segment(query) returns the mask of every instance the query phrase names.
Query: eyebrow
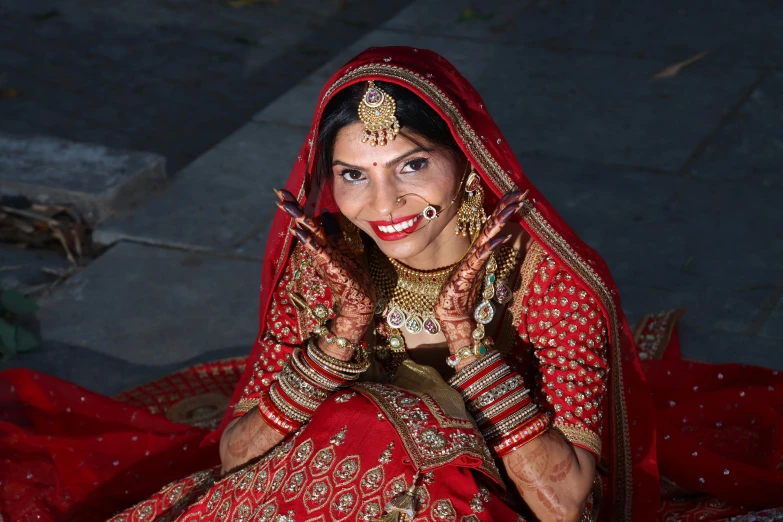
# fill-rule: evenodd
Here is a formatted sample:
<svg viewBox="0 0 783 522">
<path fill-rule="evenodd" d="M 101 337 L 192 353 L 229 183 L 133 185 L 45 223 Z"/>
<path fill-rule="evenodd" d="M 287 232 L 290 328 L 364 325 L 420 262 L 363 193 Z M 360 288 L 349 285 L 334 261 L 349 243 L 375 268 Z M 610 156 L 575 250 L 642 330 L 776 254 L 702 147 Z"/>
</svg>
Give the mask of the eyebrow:
<svg viewBox="0 0 783 522">
<path fill-rule="evenodd" d="M 422 147 L 415 147 L 415 148 L 385 163 L 383 167 L 388 168 L 399 162 L 407 157 L 419 152 L 430 152 Z M 341 165 L 342 166 L 358 170 L 363 170 L 363 168 L 358 166 L 352 165 L 339 160 L 335 160 L 332 165 L 333 166 Z"/>
</svg>

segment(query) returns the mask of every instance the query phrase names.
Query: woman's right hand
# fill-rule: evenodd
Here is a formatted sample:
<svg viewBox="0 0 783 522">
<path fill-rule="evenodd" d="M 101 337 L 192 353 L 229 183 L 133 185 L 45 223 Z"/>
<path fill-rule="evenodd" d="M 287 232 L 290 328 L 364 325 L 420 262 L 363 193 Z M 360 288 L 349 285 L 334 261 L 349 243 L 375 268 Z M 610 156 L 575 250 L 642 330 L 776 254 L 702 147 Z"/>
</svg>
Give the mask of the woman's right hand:
<svg viewBox="0 0 783 522">
<path fill-rule="evenodd" d="M 367 269 L 347 253 L 347 249 L 332 244 L 327 238 L 322 226 L 306 214 L 293 195 L 285 190 L 275 190 L 280 200 L 275 204 L 294 220 L 295 226 L 289 231 L 296 236 L 307 251 L 311 254 L 314 267 L 330 289 L 334 300 L 337 305 L 337 311 L 329 329 L 337 336 L 346 338 L 353 343 L 360 343 L 372 322 L 376 299 L 375 290 Z M 340 348 L 333 344 L 327 344 L 321 340 L 320 347 L 330 355 L 338 359 L 347 360 L 352 356 L 352 352 Z"/>
<path fill-rule="evenodd" d="M 221 462 L 221 470 L 223 474 L 236 469 L 251 460 L 263 455 L 283 440 L 284 437 L 267 424 L 255 408 L 242 416 L 231 421 L 222 434 L 219 445 L 219 451 Z"/>
</svg>

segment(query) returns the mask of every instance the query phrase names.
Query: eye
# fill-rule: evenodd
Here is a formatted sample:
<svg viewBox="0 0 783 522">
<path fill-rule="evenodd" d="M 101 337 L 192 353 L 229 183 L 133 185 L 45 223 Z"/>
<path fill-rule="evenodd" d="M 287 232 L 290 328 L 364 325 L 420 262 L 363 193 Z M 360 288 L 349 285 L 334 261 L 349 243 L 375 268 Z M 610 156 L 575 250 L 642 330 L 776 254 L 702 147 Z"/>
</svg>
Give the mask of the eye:
<svg viewBox="0 0 783 522">
<path fill-rule="evenodd" d="M 407 162 L 404 167 L 402 172 L 408 173 L 411 172 L 417 172 L 422 170 L 426 167 L 428 163 L 428 159 L 424 158 L 416 158 Z"/>
<path fill-rule="evenodd" d="M 364 179 L 363 175 L 360 171 L 356 170 L 343 170 L 340 175 L 345 181 L 351 183 L 355 183 L 363 180 Z"/>
</svg>

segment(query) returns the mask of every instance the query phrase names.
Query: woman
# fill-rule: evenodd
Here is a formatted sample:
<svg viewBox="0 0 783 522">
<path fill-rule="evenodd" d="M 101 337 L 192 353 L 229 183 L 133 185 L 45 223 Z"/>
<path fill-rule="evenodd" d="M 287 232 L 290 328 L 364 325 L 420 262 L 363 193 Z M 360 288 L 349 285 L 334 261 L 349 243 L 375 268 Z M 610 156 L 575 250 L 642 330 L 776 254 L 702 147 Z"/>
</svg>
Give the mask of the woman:
<svg viewBox="0 0 783 522">
<path fill-rule="evenodd" d="M 656 410 L 611 278 L 601 259 L 580 241 L 527 180 L 477 94 L 447 61 L 430 51 L 397 47 L 368 49 L 336 73 L 323 89 L 309 137 L 301 150 L 285 189 L 278 192 L 280 207 L 268 242 L 263 275 L 261 331 L 235 392 L 230 413 L 208 441 L 219 442 L 220 465 L 173 482 L 158 493 L 117 516 L 113 520 L 515 520 L 655 520 L 659 515 L 661 486 L 656 455 L 656 421 L 681 441 L 668 455 L 693 447 L 687 430 L 675 426 L 663 406 Z M 753 504 L 769 506 L 782 480 L 757 461 L 756 473 L 742 469 L 743 479 L 754 480 Z M 714 473 L 692 490 L 719 493 L 734 501 L 740 498 L 725 474 Z M 679 397 L 677 387 L 661 375 L 660 397 Z M 696 373 L 677 360 L 666 372 Z M 665 347 L 671 333 L 650 337 Z M 764 448 L 779 457 L 779 439 Z M 642 326 L 653 332 L 662 327 L 650 322 Z M 760 370 L 766 384 L 777 379 Z M 690 479 L 687 471 L 675 477 L 687 483 Z"/>
</svg>

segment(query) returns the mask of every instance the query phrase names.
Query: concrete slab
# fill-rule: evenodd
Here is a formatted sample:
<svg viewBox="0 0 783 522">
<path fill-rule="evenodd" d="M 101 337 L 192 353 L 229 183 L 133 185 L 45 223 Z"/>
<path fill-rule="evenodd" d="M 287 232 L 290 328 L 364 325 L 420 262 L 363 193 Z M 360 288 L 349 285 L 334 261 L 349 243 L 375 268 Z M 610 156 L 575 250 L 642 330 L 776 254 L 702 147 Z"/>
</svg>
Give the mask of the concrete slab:
<svg viewBox="0 0 783 522">
<path fill-rule="evenodd" d="M 267 122 L 305 127 L 308 130 L 319 100 L 318 98 L 321 90 L 331 74 L 320 72 L 310 76 L 289 90 L 283 95 L 256 114 L 253 120 L 259 122 Z"/>
<path fill-rule="evenodd" d="M 606 260 L 621 291 L 626 310 L 634 320 L 646 313 L 682 306 L 690 308 L 685 321 L 705 327 L 734 332 L 745 332 L 764 303 L 771 289 L 778 285 L 779 274 L 783 271 L 783 241 L 778 240 L 778 223 L 783 222 L 783 210 L 773 192 L 752 184 L 711 183 L 667 175 L 620 170 L 606 167 L 534 158 L 519 158 L 528 176 L 583 239 L 596 249 Z M 735 204 L 736 201 L 754 201 L 752 208 Z"/>
<path fill-rule="evenodd" d="M 39 316 L 43 341 L 63 343 L 137 365 L 162 366 L 180 363 L 214 350 L 238 346 L 251 347 L 257 332 L 260 265 L 255 262 L 120 242 L 84 270 L 67 281 L 40 304 Z"/>
<path fill-rule="evenodd" d="M 760 74 L 753 70 L 704 64 L 695 65 L 677 76 L 666 80 L 653 80 L 649 77 L 668 63 L 660 60 L 645 60 L 596 54 L 568 53 L 468 40 L 377 30 L 367 35 L 321 69 L 333 72 L 349 58 L 367 47 L 385 45 L 403 45 L 431 49 L 444 55 L 478 90 L 507 140 L 518 154 L 538 154 L 550 157 L 577 159 L 597 163 L 643 167 L 648 170 L 676 171 L 687 161 L 702 139 L 715 129 L 726 112 L 737 103 Z"/>
<path fill-rule="evenodd" d="M 19 248 L 12 245 L 0 244 L 0 289 L 4 290 L 36 286 L 54 281 L 57 276 L 43 270 L 64 271 L 70 267 L 70 263 L 65 257 L 54 252 Z"/>
<path fill-rule="evenodd" d="M 759 333 L 760 336 L 775 339 L 778 343 L 778 351 L 783 347 L 783 299 L 780 299 L 766 320 Z"/>
<path fill-rule="evenodd" d="M 693 164 L 688 174 L 701 179 L 749 182 L 773 189 L 783 187 L 783 177 L 781 170 L 783 163 L 783 129 L 780 124 L 783 120 L 783 73 L 771 72 L 740 108 L 736 116 L 728 120 L 705 149 L 703 156 Z"/>
<path fill-rule="evenodd" d="M 472 13 L 466 13 L 464 4 L 441 0 L 415 2 L 382 26 L 400 32 L 460 37 L 511 45 L 525 44 L 563 50 L 588 50 L 592 52 L 632 57 L 652 57 L 678 62 L 703 51 L 710 51 L 710 60 L 719 63 L 774 67 L 783 65 L 783 5 L 763 1 L 723 0 L 718 4 L 664 0 L 653 3 L 604 0 L 585 2 L 567 2 L 552 0 L 542 0 L 534 2 L 506 2 L 502 0 L 486 0 L 472 5 Z"/>
<path fill-rule="evenodd" d="M 166 180 L 165 159 L 157 154 L 111 149 L 103 146 L 76 142 L 43 136 L 28 137 L 3 133 L 0 137 L 0 194 L 14 195 L 19 194 L 40 203 L 65 203 L 75 205 L 89 222 L 99 222 L 120 211 L 127 209 L 151 189 Z"/>
<path fill-rule="evenodd" d="M 96 229 L 93 240 L 103 244 L 110 244 L 123 239 L 149 243 L 180 246 L 191 249 L 224 251 L 232 249 L 270 225 L 275 210 L 273 187 L 284 186 L 307 131 L 302 128 L 266 123 L 248 123 L 180 172 L 164 193 L 152 198 L 130 215 L 108 221 Z"/>
</svg>

